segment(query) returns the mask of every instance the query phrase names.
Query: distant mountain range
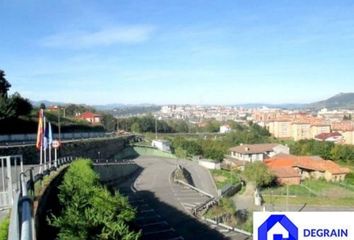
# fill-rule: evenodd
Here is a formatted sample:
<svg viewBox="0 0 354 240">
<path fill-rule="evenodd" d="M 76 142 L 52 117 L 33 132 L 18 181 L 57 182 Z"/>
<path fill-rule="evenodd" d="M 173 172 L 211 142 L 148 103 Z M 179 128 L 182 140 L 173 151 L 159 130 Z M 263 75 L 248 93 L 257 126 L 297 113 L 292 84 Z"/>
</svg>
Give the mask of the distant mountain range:
<svg viewBox="0 0 354 240">
<path fill-rule="evenodd" d="M 271 108 L 290 109 L 301 109 L 305 107 L 307 105 L 305 104 L 292 103 L 284 104 L 275 104 L 257 103 L 250 103 L 248 104 L 239 104 L 233 105 L 233 106 L 245 108 L 260 108 L 264 107 Z"/>
<path fill-rule="evenodd" d="M 157 106 L 157 105 L 145 103 L 139 104 L 125 104 L 117 103 L 101 105 L 97 105 L 79 104 L 75 103 L 75 105 L 85 105 L 90 106 L 100 111 L 103 111 L 117 109 L 122 109 L 134 107 L 148 107 Z M 61 106 L 70 105 L 71 103 L 58 102 L 45 100 L 39 101 L 32 101 L 31 99 L 31 104 L 37 107 L 39 107 L 42 103 L 46 105 L 47 106 Z"/>
<path fill-rule="evenodd" d="M 290 103 L 288 104 L 271 104 L 259 103 L 239 104 L 232 105 L 245 108 L 257 108 L 266 107 L 270 108 L 293 109 L 305 109 L 318 110 L 323 108 L 334 109 L 354 109 L 354 93 L 340 93 L 336 95 L 325 100 L 307 104 Z M 125 112 L 129 109 L 133 108 L 136 110 L 142 108 L 151 108 L 156 109 L 160 107 L 157 105 L 145 103 L 141 104 L 128 104 L 114 103 L 116 104 L 96 105 L 91 106 L 100 111 L 106 111 Z M 46 106 L 59 105 L 69 105 L 69 103 L 57 102 L 44 100 L 42 101 L 30 101 L 34 106 L 38 106 L 43 102 Z"/>
<path fill-rule="evenodd" d="M 324 108 L 333 109 L 354 109 L 354 93 L 341 93 L 322 101 L 312 103 L 305 106 L 307 108 L 312 109 L 316 109 L 316 110 Z"/>
</svg>

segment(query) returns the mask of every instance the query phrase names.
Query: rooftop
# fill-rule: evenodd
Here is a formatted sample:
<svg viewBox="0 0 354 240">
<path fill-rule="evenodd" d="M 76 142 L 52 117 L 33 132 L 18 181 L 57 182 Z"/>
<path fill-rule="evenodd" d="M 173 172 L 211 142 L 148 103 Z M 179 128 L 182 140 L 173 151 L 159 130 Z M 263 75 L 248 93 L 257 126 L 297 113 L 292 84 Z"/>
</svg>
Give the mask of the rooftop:
<svg viewBox="0 0 354 240">
<path fill-rule="evenodd" d="M 237 152 L 243 154 L 262 153 L 266 152 L 273 151 L 273 148 L 281 144 L 246 144 L 238 146 L 228 149 L 233 152 Z"/>
</svg>

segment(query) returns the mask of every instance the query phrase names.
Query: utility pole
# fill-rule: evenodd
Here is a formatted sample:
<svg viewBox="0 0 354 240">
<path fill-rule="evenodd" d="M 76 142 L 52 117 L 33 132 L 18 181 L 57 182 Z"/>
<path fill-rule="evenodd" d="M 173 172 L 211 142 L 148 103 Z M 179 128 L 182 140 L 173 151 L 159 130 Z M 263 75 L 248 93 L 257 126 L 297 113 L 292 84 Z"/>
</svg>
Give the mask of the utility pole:
<svg viewBox="0 0 354 240">
<path fill-rule="evenodd" d="M 286 211 L 288 211 L 288 204 L 289 190 L 289 186 L 287 183 L 286 188 L 287 192 L 286 201 Z"/>
<path fill-rule="evenodd" d="M 60 114 L 60 109 L 61 109 L 59 105 L 58 108 L 58 134 L 59 142 L 61 142 L 61 129 Z"/>
<path fill-rule="evenodd" d="M 155 139 L 157 139 L 157 119 L 155 115 Z"/>
</svg>

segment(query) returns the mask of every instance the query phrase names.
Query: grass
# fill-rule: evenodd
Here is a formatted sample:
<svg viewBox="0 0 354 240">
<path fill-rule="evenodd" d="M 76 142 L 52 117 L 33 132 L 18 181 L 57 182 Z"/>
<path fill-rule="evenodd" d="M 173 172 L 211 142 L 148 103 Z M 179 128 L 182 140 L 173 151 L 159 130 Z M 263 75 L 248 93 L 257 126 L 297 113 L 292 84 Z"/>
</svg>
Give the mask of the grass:
<svg viewBox="0 0 354 240">
<path fill-rule="evenodd" d="M 0 226 L 0 240 L 7 240 L 8 238 L 8 231 L 10 220 L 9 216 L 6 217 L 6 218 L 1 221 Z"/>
<path fill-rule="evenodd" d="M 221 170 L 210 170 L 214 180 L 217 188 L 220 189 L 224 188 L 227 185 L 234 185 L 240 182 L 239 175 L 237 171 L 232 171 L 220 169 Z"/>
<path fill-rule="evenodd" d="M 222 198 L 219 202 L 219 204 L 214 206 L 208 210 L 204 216 L 207 218 L 215 219 L 216 218 L 221 218 L 223 219 L 223 223 L 233 227 L 236 226 L 236 220 L 235 216 L 236 208 L 232 199 L 233 198 Z"/>
<path fill-rule="evenodd" d="M 289 195 L 292 196 L 316 196 L 307 189 L 301 185 L 289 185 L 287 191 L 287 187 L 285 186 L 278 186 L 262 190 L 262 194 L 265 196 L 266 195 L 274 195 L 272 196 L 281 195 L 286 195 L 288 191 Z"/>
<path fill-rule="evenodd" d="M 45 190 L 50 184 L 52 180 L 58 176 L 63 169 L 67 167 L 68 166 L 61 166 L 60 168 L 50 174 L 51 175 L 44 176 L 42 181 L 37 181 L 34 186 L 34 195 L 35 199 L 37 199 L 42 195 Z"/>
<path fill-rule="evenodd" d="M 348 206 L 352 207 L 354 204 L 354 198 L 350 197 L 342 198 L 332 198 L 301 196 L 295 196 L 297 197 L 292 197 L 288 198 L 288 203 L 290 204 L 297 205 L 301 205 L 305 204 L 321 206 Z M 285 205 L 286 200 L 286 196 L 275 196 L 265 195 L 267 196 L 263 196 L 264 200 L 266 203 L 270 203 L 282 205 Z"/>
<path fill-rule="evenodd" d="M 326 182 L 325 180 L 306 180 L 300 185 L 293 185 L 289 186 L 289 193 L 288 204 L 302 204 L 306 203 L 312 205 L 339 206 L 354 206 L 354 189 L 347 186 L 344 186 L 339 183 Z M 262 191 L 263 197 L 265 202 L 277 204 L 285 204 L 286 200 L 287 191 L 285 185 L 280 187 L 270 188 Z"/>
</svg>

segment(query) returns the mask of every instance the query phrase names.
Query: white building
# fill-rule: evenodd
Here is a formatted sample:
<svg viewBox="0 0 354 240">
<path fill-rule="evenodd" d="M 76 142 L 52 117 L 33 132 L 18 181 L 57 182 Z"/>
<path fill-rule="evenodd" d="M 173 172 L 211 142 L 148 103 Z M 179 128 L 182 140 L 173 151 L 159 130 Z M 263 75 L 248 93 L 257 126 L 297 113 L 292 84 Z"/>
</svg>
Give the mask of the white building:
<svg viewBox="0 0 354 240">
<path fill-rule="evenodd" d="M 280 153 L 287 154 L 289 154 L 289 147 L 279 144 L 248 144 L 237 146 L 229 149 L 231 154 L 231 157 L 241 161 L 252 162 L 259 161 L 263 161 L 268 158 L 272 157 Z"/>
<path fill-rule="evenodd" d="M 152 143 L 152 147 L 154 147 L 162 151 L 169 152 L 171 151 L 170 144 L 170 142 L 166 140 L 153 140 Z"/>
<path fill-rule="evenodd" d="M 231 131 L 232 130 L 230 126 L 228 125 L 223 125 L 221 126 L 220 127 L 220 131 L 219 129 L 220 133 L 226 133 Z"/>
</svg>

